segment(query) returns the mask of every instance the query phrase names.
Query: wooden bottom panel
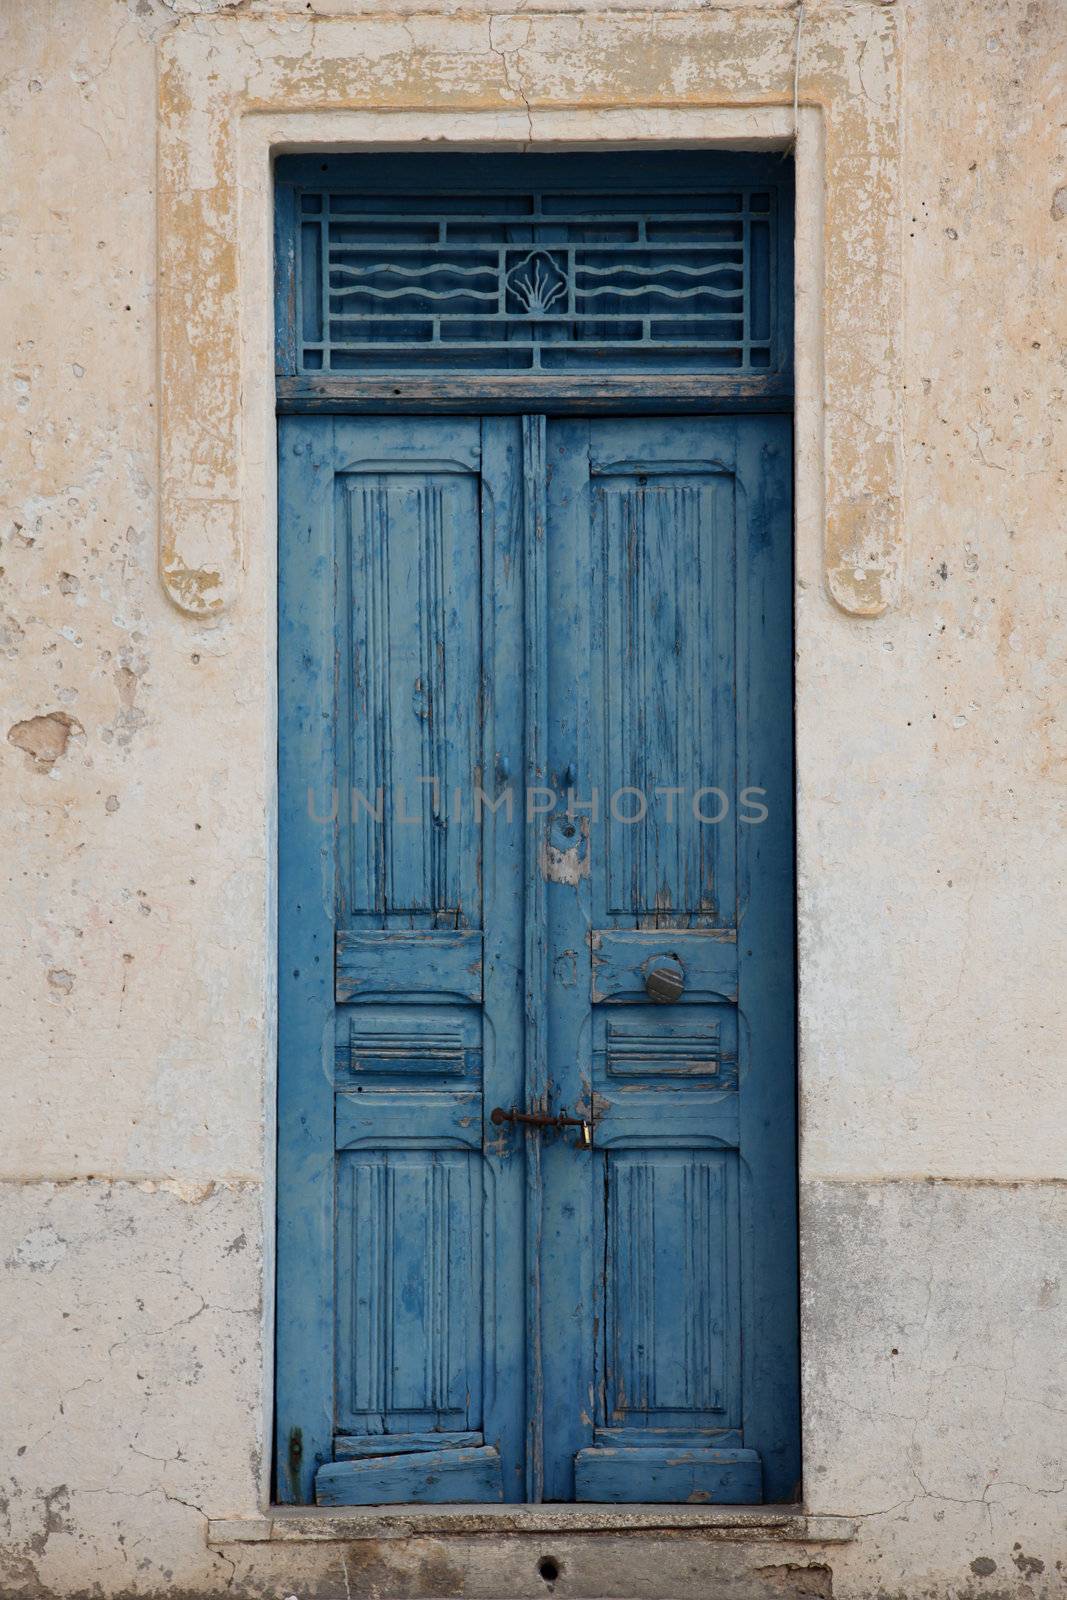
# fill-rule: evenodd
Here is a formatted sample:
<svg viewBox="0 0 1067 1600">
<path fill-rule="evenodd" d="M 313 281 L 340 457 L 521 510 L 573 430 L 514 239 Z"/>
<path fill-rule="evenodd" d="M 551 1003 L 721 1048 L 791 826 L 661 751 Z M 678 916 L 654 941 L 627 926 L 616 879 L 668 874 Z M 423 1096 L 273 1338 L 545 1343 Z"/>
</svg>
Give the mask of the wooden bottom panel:
<svg viewBox="0 0 1067 1600">
<path fill-rule="evenodd" d="M 450 1449 L 340 1461 L 321 1466 L 315 1479 L 316 1504 L 328 1506 L 430 1503 L 499 1502 L 503 1500 L 501 1465 L 497 1450 L 490 1447 L 470 1449 Z"/>
<path fill-rule="evenodd" d="M 762 1502 L 762 1468 L 759 1455 L 753 1450 L 593 1448 L 578 1452 L 575 1458 L 575 1499 L 580 1502 L 635 1503 L 756 1504 Z"/>
</svg>

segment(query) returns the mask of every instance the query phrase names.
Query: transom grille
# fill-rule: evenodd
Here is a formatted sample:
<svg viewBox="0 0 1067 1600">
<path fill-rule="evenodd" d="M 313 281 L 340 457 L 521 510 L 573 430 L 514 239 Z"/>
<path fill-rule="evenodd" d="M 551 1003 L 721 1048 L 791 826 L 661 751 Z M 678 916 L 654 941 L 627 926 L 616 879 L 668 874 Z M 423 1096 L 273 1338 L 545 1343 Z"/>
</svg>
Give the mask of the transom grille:
<svg viewBox="0 0 1067 1600">
<path fill-rule="evenodd" d="M 299 406 L 302 396 L 328 406 L 409 396 L 458 402 L 473 395 L 494 396 L 503 404 L 544 397 L 784 398 L 792 390 L 792 168 L 778 156 L 741 153 L 633 150 L 540 155 L 444 153 L 280 157 L 277 164 L 278 330 L 279 404 Z"/>
<path fill-rule="evenodd" d="M 773 323 L 775 194 L 763 188 L 650 194 L 549 190 L 485 198 L 471 193 L 414 194 L 391 200 L 379 194 L 323 190 L 299 194 L 298 370 L 307 373 L 380 374 L 428 368 L 480 373 L 625 371 L 766 373 L 776 360 Z"/>
</svg>

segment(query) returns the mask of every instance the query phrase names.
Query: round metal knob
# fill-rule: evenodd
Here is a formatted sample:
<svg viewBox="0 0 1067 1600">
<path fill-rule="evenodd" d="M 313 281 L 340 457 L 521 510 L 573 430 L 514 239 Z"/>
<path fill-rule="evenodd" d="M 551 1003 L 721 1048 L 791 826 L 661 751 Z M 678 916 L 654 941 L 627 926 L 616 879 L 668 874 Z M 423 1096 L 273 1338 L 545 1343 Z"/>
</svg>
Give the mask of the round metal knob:
<svg viewBox="0 0 1067 1600">
<path fill-rule="evenodd" d="M 684 986 L 684 972 L 679 962 L 673 961 L 659 963 L 646 975 L 645 990 L 650 999 L 657 1003 L 664 1004 L 674 1003 L 681 997 Z"/>
</svg>

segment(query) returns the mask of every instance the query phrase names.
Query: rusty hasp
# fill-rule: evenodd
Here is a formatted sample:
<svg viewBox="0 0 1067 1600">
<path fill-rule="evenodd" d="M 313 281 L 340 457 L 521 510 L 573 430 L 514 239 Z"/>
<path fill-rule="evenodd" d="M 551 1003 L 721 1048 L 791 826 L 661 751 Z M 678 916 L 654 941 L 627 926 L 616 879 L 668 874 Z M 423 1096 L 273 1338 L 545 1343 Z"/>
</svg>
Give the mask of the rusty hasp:
<svg viewBox="0 0 1067 1600">
<path fill-rule="evenodd" d="M 505 1123 L 540 1128 L 553 1128 L 561 1131 L 569 1126 L 581 1129 L 576 1148 L 589 1150 L 592 1146 L 592 1125 L 587 1119 L 572 1117 L 562 1113 L 553 1116 L 546 1114 L 523 1112 L 513 1108 L 506 1110 L 498 1106 L 490 1112 L 490 1121 L 497 1127 Z"/>
</svg>

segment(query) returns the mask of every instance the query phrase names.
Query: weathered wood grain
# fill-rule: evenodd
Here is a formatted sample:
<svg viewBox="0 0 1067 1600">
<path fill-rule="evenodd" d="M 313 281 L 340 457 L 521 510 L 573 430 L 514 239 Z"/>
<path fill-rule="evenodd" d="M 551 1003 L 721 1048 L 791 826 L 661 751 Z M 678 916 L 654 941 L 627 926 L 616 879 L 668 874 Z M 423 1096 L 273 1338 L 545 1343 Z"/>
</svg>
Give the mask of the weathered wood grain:
<svg viewBox="0 0 1067 1600">
<path fill-rule="evenodd" d="M 624 1502 L 711 1504 L 755 1504 L 762 1500 L 762 1476 L 759 1456 L 753 1450 L 671 1449 L 658 1448 L 638 1449 L 595 1448 L 581 1451 L 575 1463 L 576 1500 L 613 1503 Z"/>
<path fill-rule="evenodd" d="M 496 1449 L 485 1447 L 473 1449 L 450 1449 L 335 1462 L 322 1467 L 317 1474 L 315 1486 L 316 1503 L 321 1506 L 366 1505 L 419 1502 L 430 1504 L 502 1501 L 503 1495 L 500 1458 Z"/>
</svg>

